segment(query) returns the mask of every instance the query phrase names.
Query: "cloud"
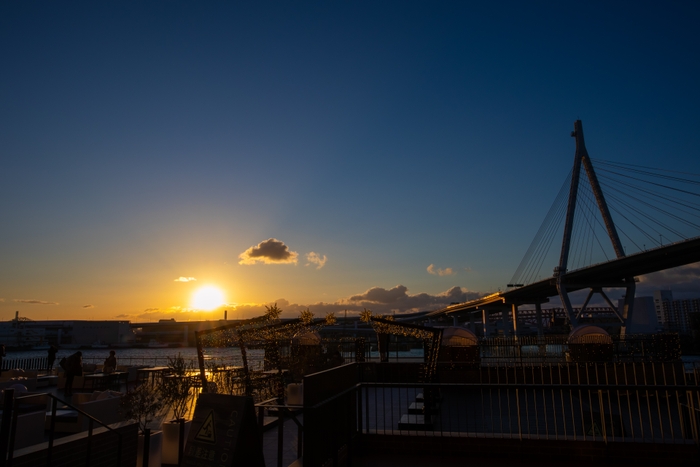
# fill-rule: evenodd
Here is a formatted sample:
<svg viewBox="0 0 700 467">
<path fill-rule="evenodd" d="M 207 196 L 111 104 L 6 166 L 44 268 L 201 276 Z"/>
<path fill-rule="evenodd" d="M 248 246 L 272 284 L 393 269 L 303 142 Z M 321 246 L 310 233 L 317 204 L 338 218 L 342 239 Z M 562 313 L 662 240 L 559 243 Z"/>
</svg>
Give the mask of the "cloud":
<svg viewBox="0 0 700 467">
<path fill-rule="evenodd" d="M 271 238 L 249 248 L 239 255 L 239 264 L 250 265 L 260 262 L 264 264 L 297 264 L 298 253 L 289 250 L 288 246 L 275 238 Z"/>
<path fill-rule="evenodd" d="M 363 294 L 352 296 L 346 302 L 358 305 L 371 309 L 376 312 L 386 312 L 392 310 L 397 310 L 400 312 L 407 312 L 433 310 L 441 308 L 455 302 L 463 302 L 481 297 L 483 294 L 476 292 L 469 291 L 460 287 L 453 287 L 442 293 L 435 295 L 425 293 L 421 293 L 413 295 L 408 294 L 408 288 L 402 285 L 399 285 L 389 290 L 379 287 L 375 287 L 370 289 Z"/>
<path fill-rule="evenodd" d="M 186 277 L 182 276 L 174 280 L 176 282 L 185 282 L 196 281 L 197 279 L 193 277 Z"/>
<path fill-rule="evenodd" d="M 32 299 L 14 299 L 14 302 L 31 304 L 52 305 L 59 305 L 59 303 Z"/>
<path fill-rule="evenodd" d="M 700 262 L 698 262 L 641 276 L 639 278 L 639 282 L 637 286 L 636 296 L 649 295 L 653 294 L 653 291 L 663 289 L 668 290 L 672 290 L 674 297 L 679 299 L 695 297 L 700 294 Z"/>
<path fill-rule="evenodd" d="M 440 269 L 436 269 L 434 265 L 430 264 L 427 268 L 427 271 L 429 274 L 441 276 L 447 276 L 456 274 L 456 272 L 451 268 Z"/>
<path fill-rule="evenodd" d="M 86 304 L 88 305 L 83 305 L 82 308 L 94 308 L 94 305 L 90 304 Z"/>
<path fill-rule="evenodd" d="M 305 265 L 308 266 L 312 264 L 316 264 L 316 269 L 321 269 L 325 264 L 327 260 L 327 256 L 325 255 L 322 256 L 314 252 L 309 252 L 306 256 L 307 261 L 310 261 Z"/>
<path fill-rule="evenodd" d="M 318 317 L 322 317 L 329 313 L 335 313 L 340 316 L 347 312 L 348 316 L 357 316 L 363 309 L 368 308 L 376 314 L 397 314 L 420 311 L 429 311 L 442 308 L 456 302 L 461 302 L 481 297 L 482 293 L 470 291 L 460 287 L 454 287 L 435 295 L 424 293 L 410 294 L 407 287 L 400 285 L 391 288 L 373 287 L 362 293 L 339 299 L 333 302 L 304 303 L 304 304 L 293 303 L 283 298 L 263 303 L 226 304 L 210 312 L 176 306 L 172 306 L 166 309 L 150 308 L 141 313 L 117 315 L 117 319 L 129 319 L 136 322 L 154 321 L 173 318 L 177 321 L 223 319 L 223 310 L 228 310 L 228 320 L 244 319 L 261 316 L 266 312 L 266 307 L 275 304 L 283 310 L 282 318 L 296 318 L 302 310 L 310 309 Z"/>
</svg>

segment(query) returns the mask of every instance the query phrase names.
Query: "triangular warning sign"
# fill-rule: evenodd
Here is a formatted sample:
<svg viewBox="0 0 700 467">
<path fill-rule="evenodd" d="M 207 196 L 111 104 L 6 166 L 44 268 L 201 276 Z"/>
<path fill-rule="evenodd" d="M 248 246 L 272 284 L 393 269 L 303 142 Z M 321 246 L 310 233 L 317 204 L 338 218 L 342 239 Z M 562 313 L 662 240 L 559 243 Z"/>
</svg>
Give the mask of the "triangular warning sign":
<svg viewBox="0 0 700 467">
<path fill-rule="evenodd" d="M 214 444 L 216 443 L 215 428 L 214 419 L 213 417 L 214 411 L 210 411 L 204 422 L 197 433 L 195 437 L 196 440 Z"/>
<path fill-rule="evenodd" d="M 601 431 L 596 423 L 594 421 L 586 434 L 592 436 L 602 436 L 602 432 Z"/>
</svg>

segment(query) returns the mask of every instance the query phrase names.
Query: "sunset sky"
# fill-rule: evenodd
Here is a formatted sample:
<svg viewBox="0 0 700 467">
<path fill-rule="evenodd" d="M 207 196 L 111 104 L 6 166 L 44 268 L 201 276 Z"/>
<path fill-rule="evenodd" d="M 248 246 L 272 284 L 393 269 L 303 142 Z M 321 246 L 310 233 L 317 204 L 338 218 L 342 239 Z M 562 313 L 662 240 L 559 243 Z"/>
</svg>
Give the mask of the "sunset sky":
<svg viewBox="0 0 700 467">
<path fill-rule="evenodd" d="M 255 316 L 274 301 L 291 316 L 306 307 L 321 316 L 330 311 L 372 309 L 378 312 L 429 310 L 505 288 L 571 168 L 574 153 L 573 122 L 582 119 L 590 157 L 700 173 L 700 2 L 429 2 L 393 1 L 313 2 L 115 2 L 38 2 L 9 0 L 0 3 L 0 320 L 13 319 L 15 311 L 30 319 L 196 319 Z M 673 284 L 682 292 L 699 290 L 700 268 L 696 265 L 642 280 L 642 291 Z M 206 285 L 220 295 L 193 295 Z M 551 275 L 553 264 L 544 266 L 542 275 Z"/>
</svg>

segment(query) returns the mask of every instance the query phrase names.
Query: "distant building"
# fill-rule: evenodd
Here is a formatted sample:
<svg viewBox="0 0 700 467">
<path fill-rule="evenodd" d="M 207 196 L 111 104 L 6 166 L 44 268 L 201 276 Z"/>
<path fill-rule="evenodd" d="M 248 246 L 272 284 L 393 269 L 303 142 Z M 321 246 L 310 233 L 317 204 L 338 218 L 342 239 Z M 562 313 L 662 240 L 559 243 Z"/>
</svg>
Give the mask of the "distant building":
<svg viewBox="0 0 700 467">
<path fill-rule="evenodd" d="M 134 343 L 135 336 L 128 321 L 85 321 L 81 320 L 59 321 L 35 321 L 20 317 L 16 315 L 15 319 L 0 323 L 0 343 L 4 343 L 9 348 L 33 349 L 48 348 L 49 344 L 65 348 L 72 348 L 89 347 L 93 345 L 126 346 Z"/>
<path fill-rule="evenodd" d="M 625 329 L 625 333 L 630 334 L 651 334 L 660 330 L 661 326 L 658 319 L 654 298 L 649 296 L 645 297 L 635 297 L 632 312 L 628 315 Z M 618 310 L 622 310 L 624 306 L 624 299 L 618 299 Z"/>
<path fill-rule="evenodd" d="M 686 334 L 691 332 L 691 314 L 700 313 L 700 298 L 677 300 L 673 300 L 672 290 L 658 290 L 654 292 L 654 303 L 656 314 L 660 323 L 665 330 Z"/>
</svg>

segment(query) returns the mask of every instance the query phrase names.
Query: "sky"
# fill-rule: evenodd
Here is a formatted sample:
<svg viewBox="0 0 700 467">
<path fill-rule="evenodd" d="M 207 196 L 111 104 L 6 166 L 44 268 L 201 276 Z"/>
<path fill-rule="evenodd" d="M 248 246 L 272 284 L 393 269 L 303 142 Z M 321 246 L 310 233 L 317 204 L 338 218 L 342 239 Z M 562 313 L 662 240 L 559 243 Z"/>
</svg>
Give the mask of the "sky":
<svg viewBox="0 0 700 467">
<path fill-rule="evenodd" d="M 11 0 L 0 3 L 0 321 L 19 315 L 32 319 L 211 319 L 253 317 L 275 302 L 290 317 L 305 307 L 318 315 L 367 308 L 383 313 L 434 309 L 505 288 L 570 170 L 574 156 L 573 122 L 582 119 L 589 153 L 593 158 L 700 172 L 700 151 L 696 142 L 700 119 L 700 5 L 696 2 L 463 2 L 459 1 L 251 2 L 40 2 Z M 641 279 L 645 288 L 664 286 L 700 295 L 700 267 L 694 265 Z M 220 291 L 207 299 L 222 302 L 212 311 L 194 296 L 204 286 Z"/>
</svg>

